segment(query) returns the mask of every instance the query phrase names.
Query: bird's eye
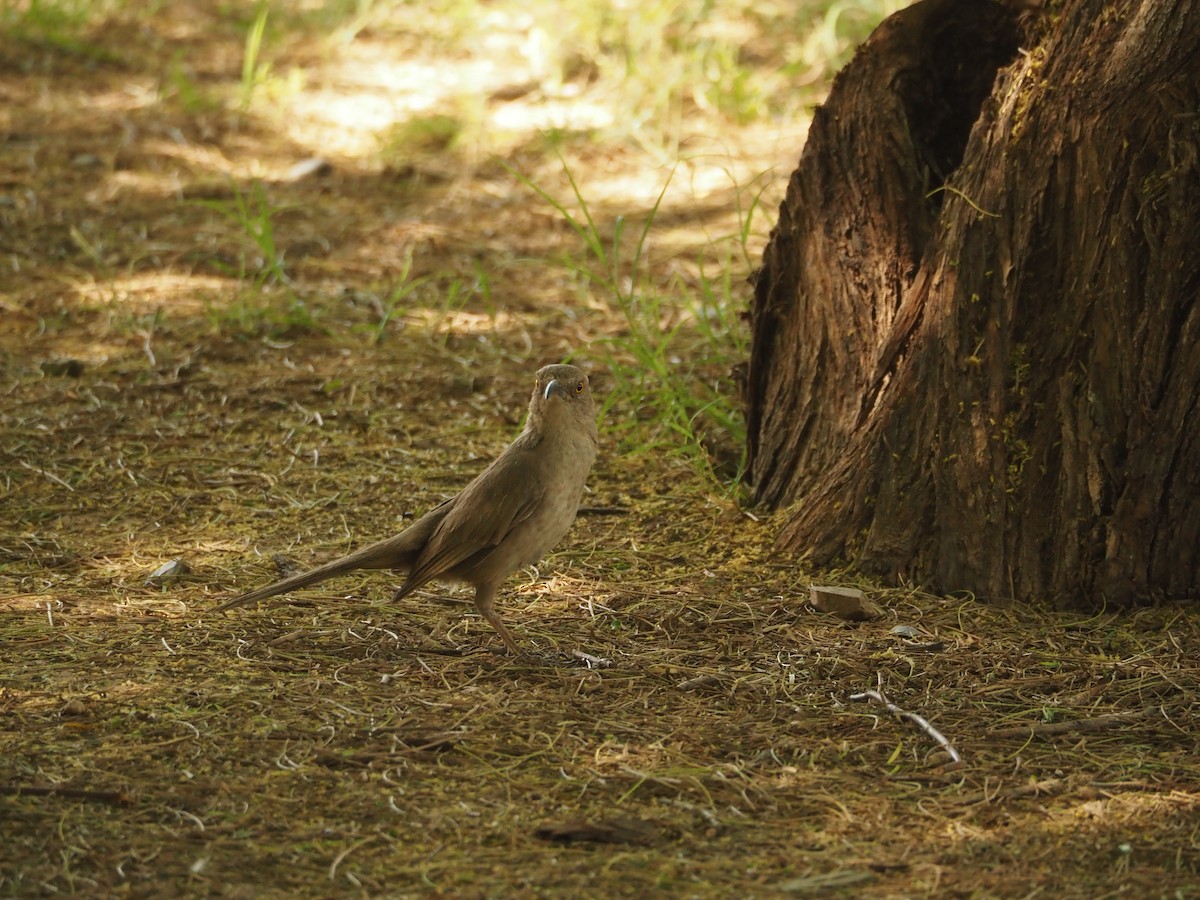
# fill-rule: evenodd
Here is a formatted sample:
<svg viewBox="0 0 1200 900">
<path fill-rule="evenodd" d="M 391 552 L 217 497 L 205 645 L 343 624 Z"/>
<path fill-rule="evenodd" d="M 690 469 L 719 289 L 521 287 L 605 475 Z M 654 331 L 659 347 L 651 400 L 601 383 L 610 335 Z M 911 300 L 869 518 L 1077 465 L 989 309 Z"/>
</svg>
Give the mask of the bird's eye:
<svg viewBox="0 0 1200 900">
<path fill-rule="evenodd" d="M 577 383 L 576 390 L 576 394 L 581 394 L 585 388 L 584 382 L 581 381 Z"/>
</svg>

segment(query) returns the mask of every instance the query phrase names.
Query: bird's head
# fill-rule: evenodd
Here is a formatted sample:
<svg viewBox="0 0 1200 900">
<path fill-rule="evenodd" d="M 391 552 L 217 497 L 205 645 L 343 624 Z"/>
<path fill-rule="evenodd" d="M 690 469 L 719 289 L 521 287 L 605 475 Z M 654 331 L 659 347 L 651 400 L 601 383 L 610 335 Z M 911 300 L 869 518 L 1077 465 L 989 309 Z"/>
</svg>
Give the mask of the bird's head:
<svg viewBox="0 0 1200 900">
<path fill-rule="evenodd" d="M 530 406 L 531 422 L 555 422 L 569 418 L 589 421 L 594 429 L 595 417 L 594 401 L 588 376 L 578 367 L 570 365 L 549 365 L 538 370 L 535 377 L 535 384 Z"/>
</svg>

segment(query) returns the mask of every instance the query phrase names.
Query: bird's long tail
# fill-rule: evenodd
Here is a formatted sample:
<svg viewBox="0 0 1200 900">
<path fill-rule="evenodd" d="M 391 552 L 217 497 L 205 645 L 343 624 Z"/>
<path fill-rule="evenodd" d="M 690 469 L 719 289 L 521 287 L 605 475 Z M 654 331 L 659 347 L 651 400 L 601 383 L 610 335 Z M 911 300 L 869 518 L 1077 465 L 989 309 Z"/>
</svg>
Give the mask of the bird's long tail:
<svg viewBox="0 0 1200 900">
<path fill-rule="evenodd" d="M 410 569 L 438 525 L 454 506 L 452 499 L 427 512 L 399 534 L 367 546 L 313 569 L 237 596 L 215 608 L 214 613 L 228 610 L 300 588 L 358 569 Z"/>
<path fill-rule="evenodd" d="M 315 584 L 359 568 L 382 568 L 386 566 L 368 565 L 369 559 L 360 559 L 362 551 L 332 561 L 316 568 L 300 573 L 240 595 L 216 607 L 215 611 L 222 611 L 245 605 L 293 590 Z M 373 548 L 363 548 L 368 551 Z"/>
<path fill-rule="evenodd" d="M 216 607 L 214 611 L 222 611 L 241 606 L 324 581 L 357 569 L 386 569 L 407 570 L 411 567 L 434 529 L 449 509 L 449 504 L 443 504 L 420 519 L 400 534 L 383 540 L 313 569 L 292 576 L 240 595 Z"/>
</svg>

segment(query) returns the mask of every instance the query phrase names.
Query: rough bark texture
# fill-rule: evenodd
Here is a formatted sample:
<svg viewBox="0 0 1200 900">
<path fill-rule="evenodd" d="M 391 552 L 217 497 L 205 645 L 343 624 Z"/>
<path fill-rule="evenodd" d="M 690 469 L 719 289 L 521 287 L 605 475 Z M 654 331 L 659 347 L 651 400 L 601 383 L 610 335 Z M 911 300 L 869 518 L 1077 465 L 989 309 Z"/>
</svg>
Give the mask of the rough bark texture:
<svg viewBox="0 0 1200 900">
<path fill-rule="evenodd" d="M 794 505 L 779 543 L 823 563 L 842 556 L 877 574 L 898 575 L 939 590 L 1099 604 L 1154 598 L 1194 598 L 1200 591 L 1200 165 L 1200 0 L 1068 0 L 1039 43 L 1018 56 L 1009 11 L 992 2 L 923 1 L 884 22 L 843 73 L 816 119 L 758 275 L 752 317 L 753 345 L 746 387 L 752 478 L 760 502 Z"/>
</svg>

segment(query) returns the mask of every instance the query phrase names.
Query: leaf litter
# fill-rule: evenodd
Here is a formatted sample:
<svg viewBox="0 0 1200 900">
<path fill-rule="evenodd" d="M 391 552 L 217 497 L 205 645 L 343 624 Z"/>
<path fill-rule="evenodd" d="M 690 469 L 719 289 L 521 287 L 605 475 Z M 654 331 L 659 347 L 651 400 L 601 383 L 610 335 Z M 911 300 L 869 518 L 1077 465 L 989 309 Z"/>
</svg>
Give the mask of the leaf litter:
<svg viewBox="0 0 1200 900">
<path fill-rule="evenodd" d="M 499 167 L 479 166 L 457 184 L 416 175 L 390 187 L 340 161 L 270 188 L 286 208 L 283 261 L 255 261 L 232 224 L 186 196 L 232 196 L 216 162 L 303 156 L 251 121 L 183 114 L 168 104 L 97 107 L 71 88 L 86 70 L 96 99 L 138 73 L 7 39 L 25 69 L 6 74 L 13 153 L 3 158 L 13 276 L 0 296 L 0 472 L 0 645 L 4 646 L 0 741 L 0 891 L 8 894 L 209 893 L 224 895 L 589 895 L 779 896 L 837 891 L 886 895 L 1185 895 L 1200 889 L 1200 777 L 1196 730 L 1198 616 L 1182 606 L 1089 617 L 870 584 L 775 554 L 772 517 L 740 510 L 736 498 L 678 453 L 630 450 L 611 429 L 576 528 L 540 569 L 512 577 L 499 604 L 529 655 L 509 659 L 462 591 L 434 589 L 389 607 L 394 578 L 366 572 L 224 617 L 209 612 L 220 599 L 276 576 L 275 555 L 305 567 L 392 532 L 466 483 L 514 434 L 535 367 L 621 334 L 621 318 L 549 263 L 572 237 Z M 806 601 L 815 579 L 865 592 L 883 615 L 852 624 L 817 613 Z M 489 273 L 453 306 L 441 305 L 457 273 Z M 576 147 L 573 164 L 615 169 L 632 162 Z M 138 185 L 173 167 L 183 193 Z M 52 131 L 36 97 L 63 99 Z"/>
</svg>

